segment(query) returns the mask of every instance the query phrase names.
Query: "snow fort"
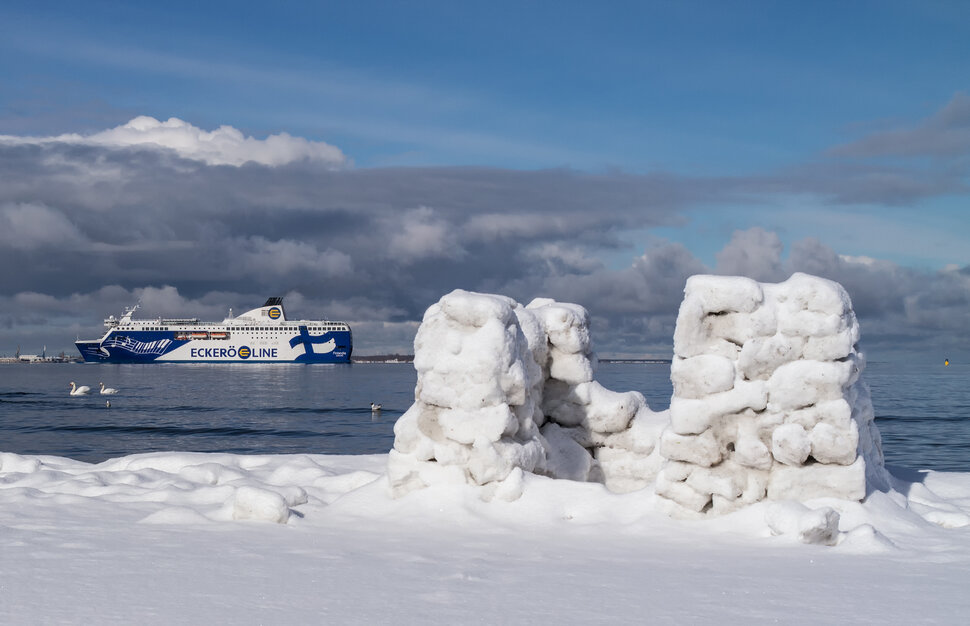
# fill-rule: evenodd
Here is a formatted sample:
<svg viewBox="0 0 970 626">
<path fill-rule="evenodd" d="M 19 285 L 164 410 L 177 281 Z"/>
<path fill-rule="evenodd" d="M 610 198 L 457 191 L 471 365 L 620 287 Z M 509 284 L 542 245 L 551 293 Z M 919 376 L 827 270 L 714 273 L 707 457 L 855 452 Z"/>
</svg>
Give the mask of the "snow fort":
<svg viewBox="0 0 970 626">
<path fill-rule="evenodd" d="M 670 411 L 652 412 L 639 392 L 612 392 L 594 380 L 595 360 L 589 334 L 589 315 L 582 306 L 537 298 L 526 307 L 505 296 L 453 291 L 427 310 L 415 339 L 416 401 L 394 426 L 395 440 L 388 462 L 388 476 L 394 497 L 434 484 L 467 484 L 482 487 L 482 498 L 514 499 L 521 495 L 523 471 L 564 479 L 601 482 L 613 491 L 628 492 L 653 486 L 675 514 L 721 513 L 764 499 L 801 500 L 822 496 L 863 499 L 869 481 L 883 488 L 887 480 L 867 387 L 859 378 L 865 362 L 856 347 L 860 332 L 847 295 L 839 284 L 798 273 L 776 286 L 736 277 L 696 276 L 689 278 L 676 326 L 671 374 L 674 389 Z"/>
</svg>

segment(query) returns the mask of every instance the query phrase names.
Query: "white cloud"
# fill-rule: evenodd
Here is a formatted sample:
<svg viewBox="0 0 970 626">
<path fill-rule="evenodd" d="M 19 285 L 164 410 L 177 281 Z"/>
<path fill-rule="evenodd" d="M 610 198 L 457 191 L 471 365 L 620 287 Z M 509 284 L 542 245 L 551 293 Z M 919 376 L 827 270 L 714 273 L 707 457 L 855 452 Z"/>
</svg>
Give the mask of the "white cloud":
<svg viewBox="0 0 970 626">
<path fill-rule="evenodd" d="M 504 238 L 529 237 L 542 236 L 559 227 L 558 219 L 549 215 L 537 214 L 526 214 L 520 215 L 505 213 L 494 213 L 493 212 L 470 216 L 465 229 L 470 236 L 486 241 L 492 241 Z"/>
<path fill-rule="evenodd" d="M 342 252 L 331 249 L 321 250 L 311 243 L 289 240 L 271 241 L 259 235 L 245 239 L 239 240 L 236 249 L 240 252 L 239 262 L 243 270 L 256 273 L 262 276 L 278 276 L 295 273 L 323 274 L 327 276 L 349 275 L 352 270 L 352 260 L 350 256 Z"/>
<path fill-rule="evenodd" d="M 766 231 L 761 228 L 756 227 L 745 230 L 734 231 L 730 242 L 716 255 L 718 273 L 729 275 L 737 275 L 746 276 L 761 281 L 777 281 L 785 278 L 781 262 L 783 246 L 780 238 L 776 233 Z"/>
<path fill-rule="evenodd" d="M 74 224 L 61 213 L 41 204 L 30 203 L 0 205 L 0 244 L 19 250 L 31 250 L 39 248 L 55 246 L 73 246 L 85 239 Z"/>
<path fill-rule="evenodd" d="M 864 265 L 870 267 L 874 266 L 878 261 L 878 260 L 868 256 L 856 256 L 840 254 L 839 258 L 844 262 Z"/>
<path fill-rule="evenodd" d="M 397 230 L 387 243 L 387 249 L 391 256 L 403 262 L 435 257 L 456 258 L 465 253 L 450 223 L 446 220 L 439 217 L 431 207 L 418 207 L 420 208 L 405 212 L 401 221 L 395 220 L 389 227 Z M 374 245 L 380 245 L 379 241 Z"/>
<path fill-rule="evenodd" d="M 527 252 L 527 258 L 534 258 L 537 262 L 542 263 L 552 272 L 566 270 L 587 274 L 604 268 L 603 262 L 599 258 L 590 255 L 580 247 L 573 245 L 550 242 L 538 244 Z"/>
<path fill-rule="evenodd" d="M 343 167 L 348 161 L 340 149 L 324 142 L 313 141 L 283 133 L 271 135 L 262 140 L 247 136 L 232 126 L 224 125 L 213 131 L 206 131 L 180 119 L 173 117 L 164 122 L 148 116 L 138 116 L 124 125 L 85 136 L 73 133 L 50 137 L 23 137 L 0 135 L 0 142 L 19 144 L 63 143 L 115 147 L 147 147 L 173 150 L 181 157 L 204 162 L 210 165 L 229 165 L 238 166 L 251 162 L 274 167 L 301 161 L 317 162 L 333 168 Z"/>
</svg>

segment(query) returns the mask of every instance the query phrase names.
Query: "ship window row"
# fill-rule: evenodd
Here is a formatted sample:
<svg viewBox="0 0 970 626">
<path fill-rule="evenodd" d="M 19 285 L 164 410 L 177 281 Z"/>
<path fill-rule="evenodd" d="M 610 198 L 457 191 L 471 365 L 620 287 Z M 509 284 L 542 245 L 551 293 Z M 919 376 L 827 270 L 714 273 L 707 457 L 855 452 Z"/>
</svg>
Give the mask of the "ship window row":
<svg viewBox="0 0 970 626">
<path fill-rule="evenodd" d="M 300 325 L 289 325 L 287 326 L 261 327 L 238 327 L 237 330 L 248 331 L 272 331 L 293 330 L 297 329 Z M 308 330 L 345 330 L 345 327 L 341 325 L 307 325 Z M 144 327 L 132 328 L 132 330 L 151 331 L 166 331 L 171 329 L 166 326 L 157 327 L 155 326 L 142 326 Z M 182 329 L 184 331 L 189 333 L 190 329 Z"/>
</svg>

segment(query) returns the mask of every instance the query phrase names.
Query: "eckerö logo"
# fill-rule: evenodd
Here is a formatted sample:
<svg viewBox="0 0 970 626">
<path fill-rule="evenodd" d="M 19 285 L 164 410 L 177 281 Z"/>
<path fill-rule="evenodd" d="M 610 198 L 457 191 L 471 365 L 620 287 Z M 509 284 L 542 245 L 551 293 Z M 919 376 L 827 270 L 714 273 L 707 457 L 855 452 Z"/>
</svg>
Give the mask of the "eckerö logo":
<svg viewBox="0 0 970 626">
<path fill-rule="evenodd" d="M 268 310 L 268 316 L 272 319 L 278 319 L 281 315 L 281 311 L 278 307 L 274 307 Z"/>
<path fill-rule="evenodd" d="M 190 357 L 203 359 L 232 358 L 238 357 L 244 360 L 248 359 L 252 357 L 278 359 L 278 348 L 262 348 L 254 349 L 247 346 L 242 346 L 237 349 L 233 347 L 223 348 L 192 348 L 190 351 Z"/>
</svg>

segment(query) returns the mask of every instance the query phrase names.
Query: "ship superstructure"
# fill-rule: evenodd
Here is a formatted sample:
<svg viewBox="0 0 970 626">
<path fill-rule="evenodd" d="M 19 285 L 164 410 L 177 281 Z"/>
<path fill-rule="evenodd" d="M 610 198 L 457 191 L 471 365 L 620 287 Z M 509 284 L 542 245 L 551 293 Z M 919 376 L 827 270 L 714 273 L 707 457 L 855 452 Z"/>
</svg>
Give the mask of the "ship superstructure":
<svg viewBox="0 0 970 626">
<path fill-rule="evenodd" d="M 231 313 L 220 323 L 201 321 L 197 318 L 161 318 L 140 320 L 132 318 L 139 305 L 126 308 L 121 317 L 111 316 L 103 321 L 107 331 L 100 339 L 76 341 L 76 345 L 85 361 L 111 363 L 268 363 L 345 363 L 350 361 L 352 350 L 352 334 L 348 323 L 336 321 L 287 320 L 282 298 L 272 297 L 262 306 L 235 317 Z"/>
</svg>

